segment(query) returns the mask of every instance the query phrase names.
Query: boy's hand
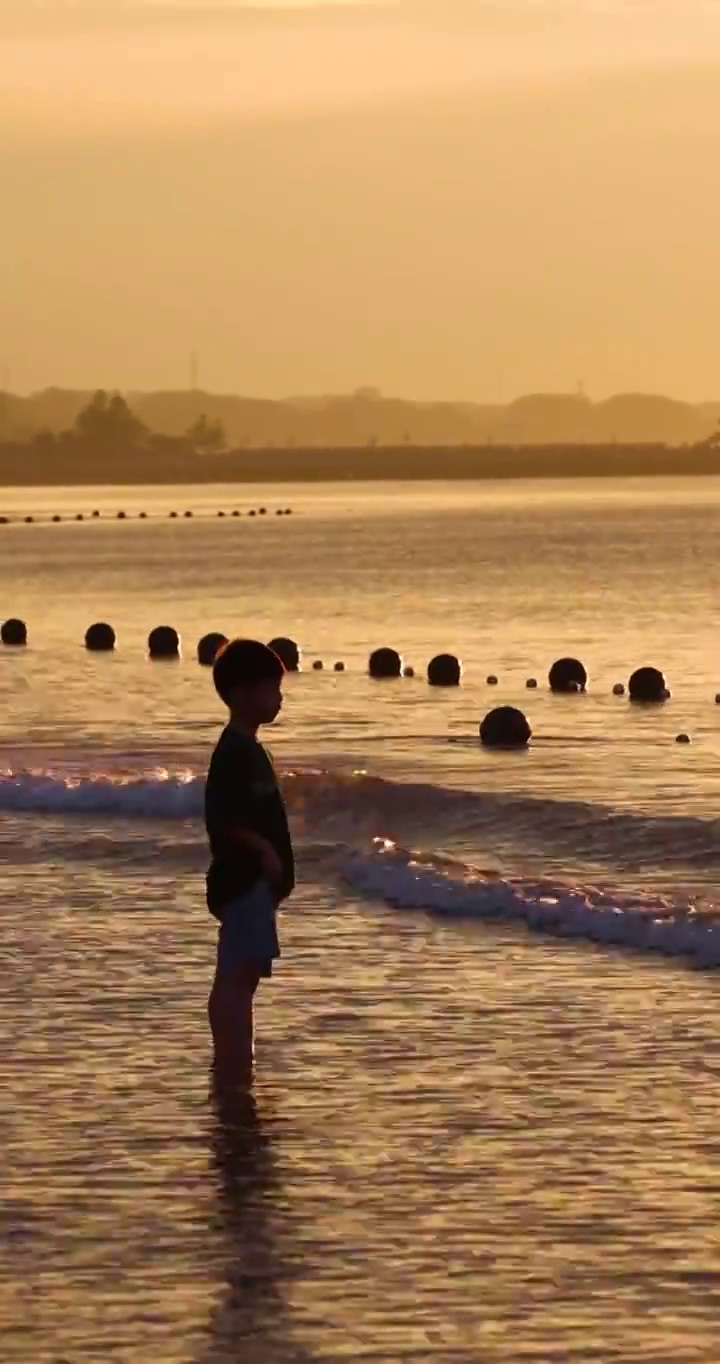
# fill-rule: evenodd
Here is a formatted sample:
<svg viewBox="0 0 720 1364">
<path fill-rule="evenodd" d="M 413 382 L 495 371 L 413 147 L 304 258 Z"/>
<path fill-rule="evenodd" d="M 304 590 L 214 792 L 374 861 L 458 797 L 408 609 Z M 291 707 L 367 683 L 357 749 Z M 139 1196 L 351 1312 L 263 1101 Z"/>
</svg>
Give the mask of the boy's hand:
<svg viewBox="0 0 720 1364">
<path fill-rule="evenodd" d="M 265 843 L 262 849 L 261 858 L 263 873 L 264 876 L 273 889 L 277 889 L 281 886 L 284 874 L 282 863 L 275 849 L 269 843 Z"/>
<path fill-rule="evenodd" d="M 259 858 L 263 876 L 273 889 L 279 889 L 282 885 L 284 878 L 284 869 L 280 858 L 271 844 L 263 837 L 254 831 L 242 829 L 238 829 L 233 832 L 233 838 L 236 846 L 252 850 Z"/>
</svg>

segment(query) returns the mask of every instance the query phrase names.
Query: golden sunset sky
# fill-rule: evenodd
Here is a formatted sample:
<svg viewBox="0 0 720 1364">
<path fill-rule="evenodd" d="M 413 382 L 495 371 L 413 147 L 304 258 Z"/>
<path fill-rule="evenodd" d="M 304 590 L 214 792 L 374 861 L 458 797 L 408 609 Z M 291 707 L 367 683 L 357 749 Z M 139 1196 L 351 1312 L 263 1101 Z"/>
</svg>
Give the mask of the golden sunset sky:
<svg viewBox="0 0 720 1364">
<path fill-rule="evenodd" d="M 695 399 L 720 398 L 720 5 L 709 0 L 409 0 L 395 4 L 285 4 L 0 0 L 0 262 L 0 368 L 11 387 L 22 392 L 46 386 L 187 387 L 192 350 L 197 351 L 203 387 L 264 395 L 348 390 L 365 383 L 408 396 L 504 400 L 524 391 L 571 390 L 581 380 L 592 396 L 635 388 Z"/>
</svg>

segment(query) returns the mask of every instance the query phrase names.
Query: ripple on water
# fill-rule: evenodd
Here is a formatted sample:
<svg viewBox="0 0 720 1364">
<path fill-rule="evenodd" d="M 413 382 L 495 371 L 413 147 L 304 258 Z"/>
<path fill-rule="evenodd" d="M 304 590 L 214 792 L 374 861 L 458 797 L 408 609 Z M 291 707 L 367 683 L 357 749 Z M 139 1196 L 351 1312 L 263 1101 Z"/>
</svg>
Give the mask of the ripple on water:
<svg viewBox="0 0 720 1364">
<path fill-rule="evenodd" d="M 572 945 L 536 947 L 510 926 L 438 925 L 422 917 L 377 914 L 318 885 L 305 887 L 284 919 L 286 956 L 260 1001 L 259 1079 L 254 1102 L 240 1110 L 210 1098 L 203 1005 L 212 955 L 212 926 L 185 890 L 147 872 L 122 881 L 111 867 L 96 874 L 94 904 L 87 901 L 84 870 L 65 871 L 62 910 L 49 914 L 48 868 L 23 868 L 24 909 L 15 890 L 5 899 L 3 932 L 15 969 L 3 975 L 2 1128 L 6 1188 L 0 1232 L 0 1320 L 7 1363 L 149 1359 L 165 1364 L 353 1359 L 512 1362 L 519 1360 L 677 1361 L 714 1359 L 720 1267 L 716 1234 L 717 1082 L 714 983 L 658 963 L 607 957 Z"/>
</svg>

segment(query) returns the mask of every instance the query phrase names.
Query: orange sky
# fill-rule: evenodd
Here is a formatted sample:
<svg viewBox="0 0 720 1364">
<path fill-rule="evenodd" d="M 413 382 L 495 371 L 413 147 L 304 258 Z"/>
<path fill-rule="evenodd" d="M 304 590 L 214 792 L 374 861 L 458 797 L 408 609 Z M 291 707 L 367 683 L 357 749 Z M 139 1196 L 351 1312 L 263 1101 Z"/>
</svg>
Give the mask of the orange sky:
<svg viewBox="0 0 720 1364">
<path fill-rule="evenodd" d="M 720 193 L 716 171 L 720 120 L 720 7 L 700 0 L 565 3 L 561 0 L 452 0 L 370 6 L 260 7 L 178 4 L 71 3 L 0 0 L 0 164 L 7 206 L 0 217 L 0 366 L 16 389 L 61 385 L 180 386 L 188 382 L 190 350 L 198 350 L 203 384 L 218 389 L 271 394 L 348 389 L 367 382 L 408 395 L 499 399 L 527 390 L 572 388 L 582 379 L 591 394 L 640 387 L 696 398 L 720 396 L 716 317 L 720 300 Z"/>
</svg>

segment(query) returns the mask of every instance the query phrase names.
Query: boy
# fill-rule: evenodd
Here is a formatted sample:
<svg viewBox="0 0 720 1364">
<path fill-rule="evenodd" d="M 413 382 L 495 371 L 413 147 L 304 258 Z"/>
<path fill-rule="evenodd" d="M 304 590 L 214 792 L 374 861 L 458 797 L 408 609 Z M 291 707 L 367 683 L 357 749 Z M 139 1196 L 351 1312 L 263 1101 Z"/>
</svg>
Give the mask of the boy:
<svg viewBox="0 0 720 1364">
<path fill-rule="evenodd" d="M 253 1030 L 253 1000 L 260 978 L 272 975 L 272 961 L 280 955 L 276 924 L 276 906 L 290 895 L 295 885 L 294 856 L 285 810 L 270 757 L 256 737 L 260 726 L 274 722 L 282 706 L 283 663 L 270 649 L 257 641 L 240 639 L 227 644 L 218 654 L 213 667 L 214 687 L 229 710 L 229 720 L 212 755 L 205 791 L 205 817 L 212 859 L 207 878 L 207 901 L 210 912 L 220 921 L 216 969 L 208 1003 L 208 1015 L 213 1038 L 216 1067 L 242 1083 L 251 1080 L 254 1053 Z"/>
</svg>

